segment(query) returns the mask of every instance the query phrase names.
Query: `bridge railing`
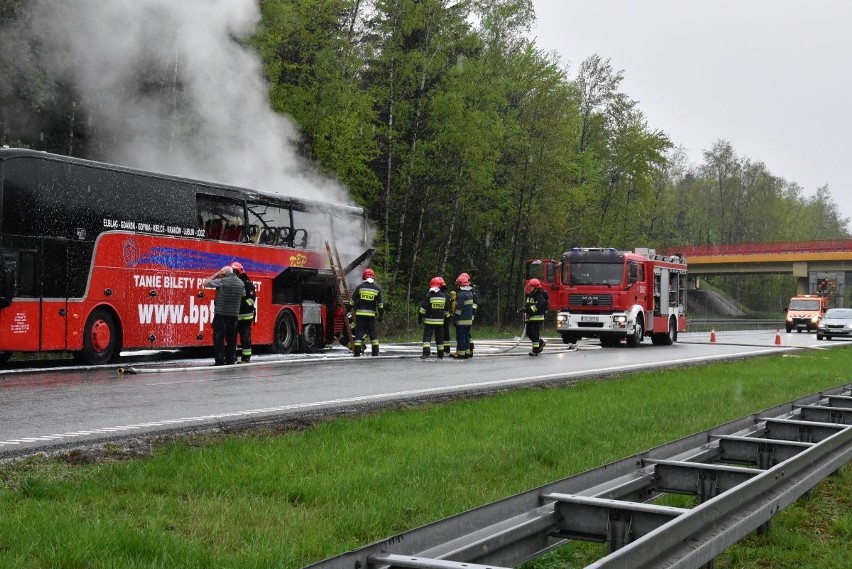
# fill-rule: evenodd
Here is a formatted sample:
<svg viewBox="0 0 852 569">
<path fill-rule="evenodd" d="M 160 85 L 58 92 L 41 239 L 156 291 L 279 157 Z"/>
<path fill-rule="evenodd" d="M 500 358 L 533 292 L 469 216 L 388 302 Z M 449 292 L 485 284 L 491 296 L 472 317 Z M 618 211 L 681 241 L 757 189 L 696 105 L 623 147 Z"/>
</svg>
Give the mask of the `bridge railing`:
<svg viewBox="0 0 852 569">
<path fill-rule="evenodd" d="M 805 253 L 847 251 L 852 251 L 852 239 L 838 239 L 834 240 L 802 241 L 794 242 L 748 243 L 697 245 L 689 245 L 667 248 L 662 254 L 679 254 L 683 256 L 689 261 L 690 256 L 715 256 L 738 255 L 765 254 Z"/>
</svg>

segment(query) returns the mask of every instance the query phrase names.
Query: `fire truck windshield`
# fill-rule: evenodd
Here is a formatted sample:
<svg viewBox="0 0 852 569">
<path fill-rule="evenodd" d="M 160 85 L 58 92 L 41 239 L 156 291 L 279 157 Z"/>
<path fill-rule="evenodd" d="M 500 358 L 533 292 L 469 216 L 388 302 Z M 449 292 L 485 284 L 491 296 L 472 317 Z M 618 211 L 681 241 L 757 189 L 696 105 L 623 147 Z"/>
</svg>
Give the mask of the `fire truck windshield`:
<svg viewBox="0 0 852 569">
<path fill-rule="evenodd" d="M 570 284 L 575 285 L 620 285 L 623 279 L 624 267 L 623 263 L 604 263 L 582 262 L 582 263 L 570 263 Z"/>
</svg>

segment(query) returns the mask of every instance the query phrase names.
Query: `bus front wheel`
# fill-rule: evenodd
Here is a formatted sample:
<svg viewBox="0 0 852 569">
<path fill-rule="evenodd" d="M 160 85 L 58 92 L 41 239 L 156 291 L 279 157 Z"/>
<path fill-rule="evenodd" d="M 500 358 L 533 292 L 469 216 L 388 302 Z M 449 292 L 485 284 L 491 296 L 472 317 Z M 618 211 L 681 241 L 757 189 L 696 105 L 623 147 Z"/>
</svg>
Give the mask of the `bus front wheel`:
<svg viewBox="0 0 852 569">
<path fill-rule="evenodd" d="M 86 323 L 83 338 L 83 348 L 80 354 L 82 360 L 94 365 L 107 363 L 116 359 L 120 351 L 120 336 L 114 316 L 107 310 L 100 308 L 92 312 Z"/>
<path fill-rule="evenodd" d="M 292 313 L 286 310 L 280 312 L 276 320 L 274 335 L 274 348 L 276 352 L 283 354 L 288 354 L 294 352 L 298 344 L 299 337 L 296 328 L 296 322 Z"/>
</svg>

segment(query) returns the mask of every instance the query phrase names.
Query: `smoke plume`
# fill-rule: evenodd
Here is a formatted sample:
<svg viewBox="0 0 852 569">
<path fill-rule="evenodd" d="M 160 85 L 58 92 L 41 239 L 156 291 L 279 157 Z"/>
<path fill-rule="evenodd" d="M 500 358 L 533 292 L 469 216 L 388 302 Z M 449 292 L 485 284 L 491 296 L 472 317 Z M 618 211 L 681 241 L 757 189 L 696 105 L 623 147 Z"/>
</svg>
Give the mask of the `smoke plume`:
<svg viewBox="0 0 852 569">
<path fill-rule="evenodd" d="M 252 34 L 260 18 L 257 0 L 35 0 L 32 6 L 32 27 L 43 47 L 44 63 L 72 84 L 86 114 L 98 159 L 140 169 L 282 193 L 290 196 L 340 203 L 349 203 L 346 191 L 337 182 L 321 177 L 295 152 L 299 131 L 291 121 L 271 110 L 259 57 L 242 43 Z"/>
</svg>

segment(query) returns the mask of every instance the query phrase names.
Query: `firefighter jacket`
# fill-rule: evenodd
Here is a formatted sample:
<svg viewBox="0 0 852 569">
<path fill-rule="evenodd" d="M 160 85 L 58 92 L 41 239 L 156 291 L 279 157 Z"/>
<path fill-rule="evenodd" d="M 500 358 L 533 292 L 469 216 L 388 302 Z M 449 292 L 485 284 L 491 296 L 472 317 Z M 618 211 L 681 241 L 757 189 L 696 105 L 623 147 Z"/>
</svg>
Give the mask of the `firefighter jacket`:
<svg viewBox="0 0 852 569">
<path fill-rule="evenodd" d="M 448 293 L 444 292 L 437 288 L 431 288 L 421 304 L 419 311 L 420 319 L 424 325 L 443 325 L 445 320 L 449 315 L 449 305 L 450 301 Z"/>
<path fill-rule="evenodd" d="M 547 292 L 540 288 L 536 288 L 530 293 L 525 296 L 525 311 L 527 315 L 527 321 L 544 321 L 549 306 L 549 302 Z"/>
<path fill-rule="evenodd" d="M 372 282 L 364 281 L 353 291 L 350 305 L 354 308 L 356 317 L 372 317 L 381 316 L 384 309 L 382 292 L 378 285 Z"/>
<path fill-rule="evenodd" d="M 256 292 L 255 286 L 246 274 L 242 272 L 237 275 L 243 283 L 245 288 L 245 293 L 241 300 L 238 320 L 254 320 L 255 316 Z"/>
<path fill-rule="evenodd" d="M 468 286 L 462 286 L 457 294 L 455 311 L 454 309 L 455 324 L 459 326 L 472 326 L 476 309 L 477 307 L 472 287 Z"/>
</svg>

